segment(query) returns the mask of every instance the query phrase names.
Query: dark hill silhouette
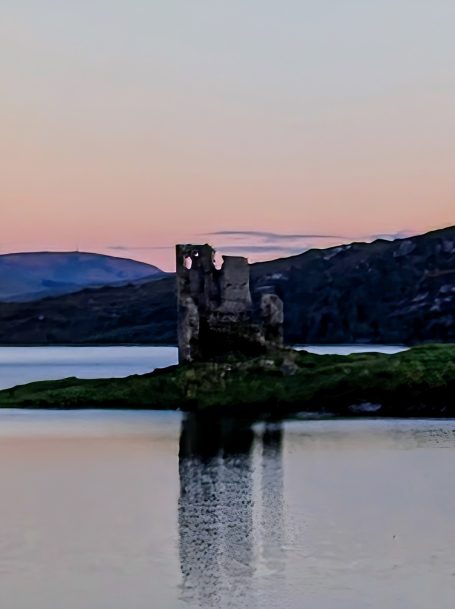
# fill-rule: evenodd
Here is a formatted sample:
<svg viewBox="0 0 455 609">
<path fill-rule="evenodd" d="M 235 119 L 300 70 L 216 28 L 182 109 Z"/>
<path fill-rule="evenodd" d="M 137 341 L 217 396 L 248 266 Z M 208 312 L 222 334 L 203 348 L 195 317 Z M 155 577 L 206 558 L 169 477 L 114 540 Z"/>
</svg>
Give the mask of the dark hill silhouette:
<svg viewBox="0 0 455 609">
<path fill-rule="evenodd" d="M 358 243 L 321 250 L 311 250 L 300 255 L 251 266 L 254 290 L 272 286 L 285 303 L 285 334 L 289 342 L 318 343 L 355 343 L 359 342 L 410 343 L 432 341 L 455 341 L 455 226 L 423 235 L 395 241 L 377 240 L 370 244 Z"/>
<path fill-rule="evenodd" d="M 311 250 L 300 255 L 252 265 L 251 276 L 253 291 L 257 294 L 265 288 L 275 290 L 285 302 L 285 338 L 288 343 L 382 343 L 455 342 L 455 226 L 419 236 L 395 241 L 378 240 L 370 244 L 359 243 L 322 250 Z M 0 304 L 0 344 L 99 344 L 114 343 L 176 344 L 176 311 L 175 278 L 170 276 L 153 282 L 86 290 L 66 296 L 19 304 Z"/>
</svg>

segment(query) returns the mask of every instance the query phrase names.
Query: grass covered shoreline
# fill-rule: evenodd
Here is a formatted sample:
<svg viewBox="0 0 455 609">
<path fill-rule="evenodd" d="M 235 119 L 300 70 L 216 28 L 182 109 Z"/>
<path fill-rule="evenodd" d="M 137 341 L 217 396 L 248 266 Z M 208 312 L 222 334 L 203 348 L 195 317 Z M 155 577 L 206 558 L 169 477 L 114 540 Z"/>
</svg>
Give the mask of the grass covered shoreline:
<svg viewBox="0 0 455 609">
<path fill-rule="evenodd" d="M 83 380 L 72 378 L 59 381 L 36 382 L 0 391 L 0 408 L 116 408 L 179 409 L 189 411 L 223 412 L 241 416 L 264 413 L 276 415 L 308 411 L 341 415 L 408 416 L 455 416 L 455 344 L 419 346 L 395 355 L 372 353 L 347 355 L 317 355 L 299 351 L 285 350 L 254 359 L 236 358 L 160 369 L 145 375 L 136 375 L 120 379 Z"/>
</svg>

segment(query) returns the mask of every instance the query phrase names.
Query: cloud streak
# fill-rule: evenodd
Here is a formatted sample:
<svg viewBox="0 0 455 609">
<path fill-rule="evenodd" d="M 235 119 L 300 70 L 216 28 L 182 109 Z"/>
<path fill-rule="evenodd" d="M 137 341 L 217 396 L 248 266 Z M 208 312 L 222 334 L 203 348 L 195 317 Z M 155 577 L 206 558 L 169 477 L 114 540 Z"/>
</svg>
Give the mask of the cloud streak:
<svg viewBox="0 0 455 609">
<path fill-rule="evenodd" d="M 109 245 L 105 247 L 110 250 L 123 251 L 138 251 L 167 250 L 175 246 L 170 245 L 168 246 L 137 246 L 115 245 Z"/>
<path fill-rule="evenodd" d="M 328 240 L 353 241 L 361 239 L 368 241 L 380 239 L 390 240 L 403 239 L 414 235 L 414 232 L 407 230 L 402 230 L 395 233 L 381 233 L 354 237 L 343 235 L 308 233 L 279 233 L 267 231 L 243 230 L 220 230 L 204 233 L 200 236 L 215 237 L 230 237 L 244 239 L 246 244 L 242 245 L 233 244 L 222 246 L 218 246 L 219 249 L 240 250 L 244 251 L 248 250 L 260 252 L 273 251 L 278 251 L 290 249 L 298 249 L 298 244 L 289 244 L 288 246 L 284 245 L 289 242 L 319 240 Z M 174 244 L 164 245 L 150 245 L 142 246 L 117 244 L 115 245 L 106 245 L 107 249 L 121 251 L 142 251 L 167 250 L 174 247 Z M 256 239 L 260 242 L 255 244 L 250 244 L 249 239 Z M 300 249 L 307 246 L 302 243 Z"/>
<path fill-rule="evenodd" d="M 325 249 L 355 242 L 369 242 L 379 239 L 393 240 L 406 238 L 414 234 L 408 230 L 402 230 L 391 233 L 352 236 L 314 233 L 283 233 L 271 231 L 253 230 L 217 230 L 197 235 L 193 234 L 187 235 L 193 243 L 210 241 L 215 249 L 219 254 L 245 256 L 249 258 L 250 262 L 256 262 L 298 255 L 314 248 Z M 155 258 L 166 256 L 169 268 L 173 268 L 173 251 L 175 246 L 174 243 L 166 245 L 134 245 L 114 244 L 108 245 L 107 249 L 124 256 L 151 259 L 156 263 Z"/>
<path fill-rule="evenodd" d="M 359 236 L 354 236 L 311 233 L 279 233 L 267 231 L 243 230 L 223 230 L 204 233 L 204 235 L 211 236 L 219 236 L 248 237 L 275 240 L 281 240 L 285 241 L 303 239 L 331 239 L 352 240 L 360 238 L 367 239 L 390 239 L 390 240 L 407 238 L 414 235 L 415 232 L 404 229 L 393 233 L 382 233 Z"/>
<path fill-rule="evenodd" d="M 293 234 L 285 233 L 279 233 L 266 231 L 244 230 L 221 230 L 204 234 L 210 236 L 242 237 L 257 238 L 269 241 L 291 241 L 309 239 L 340 239 L 345 240 L 349 237 L 339 235 L 321 234 L 316 234 L 312 233 L 308 234 L 300 233 Z"/>
<path fill-rule="evenodd" d="M 244 245 L 222 245 L 216 248 L 221 253 L 239 253 L 237 254 L 246 253 L 244 254 L 252 253 L 250 254 L 259 253 L 257 254 L 266 253 L 289 253 L 289 255 L 301 253 L 308 248 L 301 247 L 272 245 L 250 245 L 246 244 Z"/>
<path fill-rule="evenodd" d="M 395 233 L 385 233 L 370 235 L 367 238 L 371 240 L 377 240 L 379 239 L 393 241 L 399 239 L 405 239 L 410 237 L 416 234 L 412 231 L 406 230 L 402 230 Z"/>
<path fill-rule="evenodd" d="M 275 253 L 273 252 L 281 253 L 285 252 L 300 253 L 306 249 L 303 246 L 297 247 L 283 245 L 269 244 L 258 245 L 246 243 L 242 245 L 230 244 L 219 245 L 214 248 L 221 253 L 253 253 Z M 174 245 L 164 246 L 136 246 L 110 245 L 106 249 L 122 252 L 137 251 L 169 250 L 174 248 Z"/>
</svg>

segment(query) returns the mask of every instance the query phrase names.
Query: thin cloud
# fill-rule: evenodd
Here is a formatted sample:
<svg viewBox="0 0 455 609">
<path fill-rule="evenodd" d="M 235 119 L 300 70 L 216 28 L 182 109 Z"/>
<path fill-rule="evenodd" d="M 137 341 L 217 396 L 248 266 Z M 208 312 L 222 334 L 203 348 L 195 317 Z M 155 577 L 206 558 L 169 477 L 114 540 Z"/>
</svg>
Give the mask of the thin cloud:
<svg viewBox="0 0 455 609">
<path fill-rule="evenodd" d="M 215 248 L 221 253 L 246 253 L 244 254 L 253 253 L 290 253 L 288 254 L 302 253 L 307 248 L 301 247 L 290 247 L 275 245 L 226 245 Z"/>
<path fill-rule="evenodd" d="M 268 243 L 282 242 L 304 240 L 333 239 L 344 241 L 353 241 L 357 239 L 373 240 L 382 239 L 393 240 L 407 238 L 413 236 L 415 232 L 404 229 L 393 233 L 385 233 L 355 236 L 310 233 L 306 234 L 302 233 L 278 233 L 267 231 L 241 230 L 223 230 L 206 233 L 205 234 L 211 236 L 242 237 L 249 238 L 257 238 Z"/>
<path fill-rule="evenodd" d="M 258 259 L 272 259 L 275 257 L 285 257 L 297 255 L 306 251 L 311 248 L 303 243 L 299 246 L 292 244 L 287 245 L 283 244 L 246 244 L 228 244 L 214 245 L 215 251 L 222 255 L 235 255 L 247 257 L 254 261 Z M 172 251 L 174 246 L 138 246 L 110 245 L 107 249 L 120 253 L 124 255 L 138 251 L 150 251 L 163 250 Z"/>
<path fill-rule="evenodd" d="M 170 245 L 168 246 L 136 246 L 114 245 L 108 245 L 105 249 L 120 251 L 137 251 L 160 250 L 166 250 L 174 247 Z"/>
<path fill-rule="evenodd" d="M 213 248 L 221 253 L 228 252 L 260 253 L 275 252 L 302 252 L 304 247 L 298 247 L 274 245 L 273 244 L 269 245 L 231 245 L 220 245 Z M 154 250 L 166 250 L 173 249 L 174 246 L 128 246 L 117 245 L 113 246 L 107 246 L 107 249 L 124 252 L 127 251 Z"/>
<path fill-rule="evenodd" d="M 222 230 L 206 233 L 204 234 L 211 236 L 222 236 L 241 237 L 260 238 L 269 241 L 289 241 L 302 239 L 338 239 L 347 240 L 346 236 L 322 234 L 313 234 L 315 233 L 307 234 L 299 233 L 295 234 L 270 232 L 266 231 L 242 230 Z"/>
<path fill-rule="evenodd" d="M 381 239 L 386 240 L 393 241 L 399 239 L 404 239 L 412 236 L 415 234 L 411 231 L 407 230 L 402 230 L 395 233 L 385 233 L 370 235 L 369 234 L 368 239 L 373 240 Z"/>
<path fill-rule="evenodd" d="M 290 256 L 302 253 L 313 247 L 324 248 L 357 240 L 373 241 L 379 239 L 392 240 L 407 238 L 413 235 L 412 231 L 402 229 L 394 233 L 384 233 L 359 236 L 355 238 L 339 235 L 308 233 L 280 233 L 269 231 L 241 230 L 220 230 L 201 234 L 212 238 L 223 237 L 233 241 L 233 243 L 220 245 L 214 244 L 215 249 L 221 253 L 236 255 L 255 256 Z M 175 245 L 154 245 L 142 246 L 115 244 L 107 246 L 107 249 L 120 252 L 149 251 L 170 251 Z M 336 241 L 337 243 L 327 243 L 327 241 Z M 257 241 L 253 245 L 250 240 Z"/>
</svg>

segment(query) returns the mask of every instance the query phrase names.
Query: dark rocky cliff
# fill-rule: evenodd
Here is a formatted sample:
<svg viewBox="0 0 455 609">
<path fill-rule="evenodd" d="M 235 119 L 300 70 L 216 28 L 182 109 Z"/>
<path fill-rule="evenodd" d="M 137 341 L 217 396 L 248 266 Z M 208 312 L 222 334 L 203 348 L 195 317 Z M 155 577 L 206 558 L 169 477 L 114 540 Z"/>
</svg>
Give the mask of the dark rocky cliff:
<svg viewBox="0 0 455 609">
<path fill-rule="evenodd" d="M 359 243 L 323 250 L 312 250 L 298 256 L 252 265 L 251 272 L 253 292 L 258 293 L 266 286 L 271 286 L 282 299 L 285 307 L 285 338 L 288 343 L 348 343 L 359 342 L 392 343 L 440 342 L 455 341 L 455 226 L 416 237 L 392 242 L 380 240 L 370 244 Z M 0 303 L 0 344 L 58 344 L 121 343 L 176 344 L 176 307 L 175 276 L 153 282 L 126 286 L 85 290 L 75 294 L 28 303 Z"/>
</svg>

